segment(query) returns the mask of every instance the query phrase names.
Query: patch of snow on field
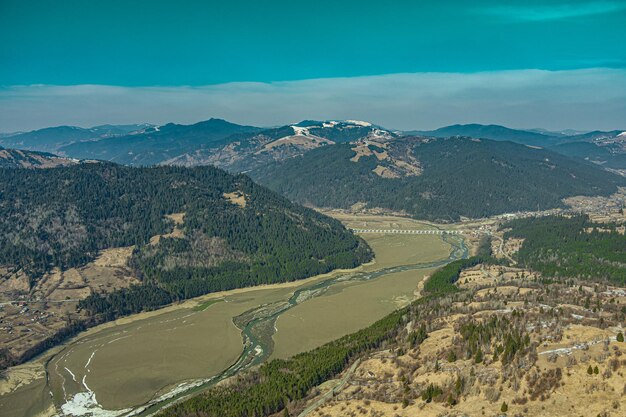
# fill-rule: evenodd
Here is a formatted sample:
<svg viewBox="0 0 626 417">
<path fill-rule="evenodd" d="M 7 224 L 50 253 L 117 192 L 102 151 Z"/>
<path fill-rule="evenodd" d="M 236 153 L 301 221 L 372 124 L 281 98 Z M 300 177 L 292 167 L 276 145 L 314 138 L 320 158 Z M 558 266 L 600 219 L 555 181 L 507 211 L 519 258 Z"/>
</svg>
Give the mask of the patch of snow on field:
<svg viewBox="0 0 626 417">
<path fill-rule="evenodd" d="M 95 393 L 90 389 L 86 383 L 86 374 L 81 381 L 87 392 L 80 392 L 76 394 L 67 402 L 60 407 L 64 416 L 78 416 L 101 417 L 114 417 L 128 413 L 132 410 L 130 408 L 118 410 L 108 410 L 104 409 L 98 404 Z"/>
<path fill-rule="evenodd" d="M 70 374 L 75 382 L 77 382 L 75 374 L 70 371 L 67 367 L 63 368 Z"/>
<path fill-rule="evenodd" d="M 82 392 L 75 394 L 71 400 L 61 406 L 62 414 L 68 416 L 80 416 L 103 417 L 114 417 L 125 414 L 131 411 L 131 409 L 113 410 L 105 410 L 96 401 L 95 393 L 90 391 L 88 392 Z"/>
<path fill-rule="evenodd" d="M 86 368 L 87 369 L 96 352 L 97 352 L 97 349 L 93 351 L 87 362 L 88 363 L 86 363 L 84 368 Z"/>
<path fill-rule="evenodd" d="M 107 342 L 107 344 L 110 344 L 122 339 L 124 339 L 130 337 L 130 335 L 125 335 L 127 336 L 122 336 L 118 338 L 116 338 Z"/>
</svg>

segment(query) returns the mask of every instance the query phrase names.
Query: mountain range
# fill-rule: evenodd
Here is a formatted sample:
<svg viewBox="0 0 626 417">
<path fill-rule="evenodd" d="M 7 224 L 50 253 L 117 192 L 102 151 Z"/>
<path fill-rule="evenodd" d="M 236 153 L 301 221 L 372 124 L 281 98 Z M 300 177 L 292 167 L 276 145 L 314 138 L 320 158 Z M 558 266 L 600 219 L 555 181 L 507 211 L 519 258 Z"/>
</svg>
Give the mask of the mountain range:
<svg viewBox="0 0 626 417">
<path fill-rule="evenodd" d="M 86 129 L 63 126 L 0 138 L 0 144 L 7 146 L 23 145 L 31 149 L 51 150 L 65 157 L 83 160 L 103 160 L 131 166 L 173 165 L 186 167 L 212 165 L 234 173 L 247 173 L 254 179 L 300 203 L 317 206 L 345 208 L 355 206 L 400 211 L 412 216 L 447 221 L 464 217 L 481 217 L 510 211 L 543 209 L 561 206 L 561 199 L 574 195 L 604 195 L 614 192 L 625 180 L 607 170 L 618 172 L 626 168 L 626 133 L 621 131 L 553 132 L 538 129 L 522 130 L 495 125 L 454 125 L 431 131 L 400 132 L 357 120 L 323 121 L 306 120 L 295 124 L 268 128 L 241 125 L 218 119 L 210 119 L 193 125 L 168 124 L 161 126 L 146 125 L 102 126 Z"/>
<path fill-rule="evenodd" d="M 117 125 L 104 125 L 87 128 L 68 126 L 52 127 L 25 133 L 0 135 L 0 145 L 9 148 L 49 152 L 72 158 L 106 160 L 127 165 L 142 166 L 162 164 L 187 166 L 202 165 L 216 165 L 234 172 L 245 172 L 275 161 L 284 160 L 328 144 L 352 142 L 371 137 L 382 137 L 388 140 L 404 136 L 414 136 L 444 138 L 456 136 L 514 142 L 526 145 L 548 148 L 565 155 L 588 160 L 615 169 L 626 169 L 626 133 L 620 130 L 583 132 L 570 130 L 555 132 L 542 129 L 513 129 L 499 125 L 459 124 L 428 131 L 396 131 L 359 121 L 317 121 L 307 120 L 294 124 L 268 128 L 240 125 L 219 119 L 210 119 L 190 125 L 184 125 L 171 123 L 161 126 L 145 124 Z"/>
</svg>

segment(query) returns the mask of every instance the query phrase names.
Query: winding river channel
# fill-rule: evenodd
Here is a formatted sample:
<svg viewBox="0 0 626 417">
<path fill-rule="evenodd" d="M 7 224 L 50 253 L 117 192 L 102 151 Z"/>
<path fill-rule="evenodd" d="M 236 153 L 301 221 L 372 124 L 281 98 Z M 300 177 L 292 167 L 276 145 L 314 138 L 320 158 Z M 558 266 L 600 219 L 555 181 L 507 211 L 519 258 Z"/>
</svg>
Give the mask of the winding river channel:
<svg viewBox="0 0 626 417">
<path fill-rule="evenodd" d="M 430 262 L 384 268 L 373 272 L 363 272 L 342 274 L 296 290 L 288 300 L 260 306 L 250 310 L 234 318 L 234 323 L 241 329 L 244 342 L 244 348 L 236 362 L 219 374 L 201 381 L 197 382 L 183 390 L 177 390 L 156 399 L 129 414 L 133 415 L 148 416 L 171 404 L 208 388 L 223 380 L 264 362 L 271 356 L 273 349 L 273 337 L 276 327 L 275 322 L 281 314 L 305 301 L 323 294 L 331 287 L 339 283 L 349 282 L 368 281 L 387 275 L 399 272 L 439 267 L 458 259 L 468 257 L 468 249 L 461 237 L 443 234 L 442 239 L 451 246 L 450 254 L 446 259 Z"/>
</svg>

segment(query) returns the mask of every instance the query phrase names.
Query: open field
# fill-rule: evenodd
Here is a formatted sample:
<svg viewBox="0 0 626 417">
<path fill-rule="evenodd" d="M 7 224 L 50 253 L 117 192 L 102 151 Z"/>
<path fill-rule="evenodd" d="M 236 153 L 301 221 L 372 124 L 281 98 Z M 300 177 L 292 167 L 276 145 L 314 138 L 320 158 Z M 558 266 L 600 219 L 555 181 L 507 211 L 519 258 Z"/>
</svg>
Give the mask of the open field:
<svg viewBox="0 0 626 417">
<path fill-rule="evenodd" d="M 168 314 L 164 317 L 157 317 L 110 328 L 84 338 L 51 361 L 48 366 L 53 394 L 69 401 L 74 393 L 90 390 L 96 393 L 98 402 L 106 409 L 119 409 L 145 402 L 161 390 L 172 383 L 172 375 L 182 380 L 198 378 L 217 373 L 235 360 L 241 348 L 241 339 L 238 329 L 232 324 L 231 317 L 249 308 L 250 304 L 238 299 L 230 303 L 223 303 L 220 309 L 197 311 L 182 309 Z"/>
<path fill-rule="evenodd" d="M 325 214 L 340 220 L 345 226 L 350 228 L 371 229 L 396 229 L 419 230 L 433 228 L 435 224 L 425 221 L 420 221 L 405 217 L 394 215 L 372 214 L 355 214 L 347 212 L 344 210 L 335 209 L 337 210 L 320 210 Z"/>
<path fill-rule="evenodd" d="M 413 300 L 419 282 L 435 269 L 420 269 L 388 274 L 373 281 L 349 285 L 338 285 L 326 294 L 295 307 L 280 317 L 276 324 L 277 331 L 274 336 L 275 344 L 274 358 L 285 358 L 301 352 L 307 351 L 330 341 L 363 328 Z"/>
</svg>

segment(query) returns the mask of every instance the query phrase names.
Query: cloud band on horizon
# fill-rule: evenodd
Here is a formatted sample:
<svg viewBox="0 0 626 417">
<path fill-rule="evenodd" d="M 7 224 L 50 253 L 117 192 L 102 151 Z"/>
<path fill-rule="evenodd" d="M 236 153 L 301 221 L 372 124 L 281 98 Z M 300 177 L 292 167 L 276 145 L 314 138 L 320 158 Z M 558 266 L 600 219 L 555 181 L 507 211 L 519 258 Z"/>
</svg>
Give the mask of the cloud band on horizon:
<svg viewBox="0 0 626 417">
<path fill-rule="evenodd" d="M 506 20 L 515 21 L 523 21 L 534 22 L 551 21 L 618 12 L 626 9 L 626 4 L 622 2 L 612 1 L 598 1 L 594 2 L 572 3 L 557 4 L 523 5 L 500 5 L 475 9 L 480 14 L 495 16 Z"/>
<path fill-rule="evenodd" d="M 521 70 L 471 73 L 417 73 L 265 83 L 252 82 L 219 84 L 200 87 L 126 87 L 98 85 L 53 86 L 46 85 L 0 87 L 0 132 L 28 130 L 57 125 L 90 126 L 107 123 L 117 124 L 146 122 L 160 125 L 169 122 L 192 123 L 215 116 L 235 122 L 262 126 L 279 125 L 306 119 L 362 119 L 393 129 L 430 129 L 454 123 L 492 123 L 521 128 L 543 127 L 549 129 L 608 130 L 626 128 L 626 69 L 593 68 L 567 71 Z"/>
</svg>

